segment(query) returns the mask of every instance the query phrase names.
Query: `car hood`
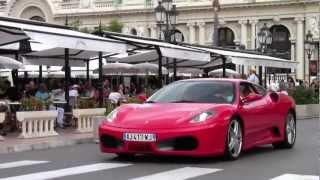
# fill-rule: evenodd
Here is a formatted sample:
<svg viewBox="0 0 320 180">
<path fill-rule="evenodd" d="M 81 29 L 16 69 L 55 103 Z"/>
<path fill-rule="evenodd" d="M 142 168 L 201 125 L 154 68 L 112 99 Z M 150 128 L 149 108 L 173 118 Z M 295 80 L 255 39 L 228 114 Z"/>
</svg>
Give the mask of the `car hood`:
<svg viewBox="0 0 320 180">
<path fill-rule="evenodd" d="M 195 116 L 207 110 L 214 109 L 222 105 L 209 104 L 187 103 L 148 103 L 146 104 L 140 104 L 142 105 L 135 104 L 125 105 L 118 108 L 117 116 L 111 125 L 116 127 L 138 129 L 165 129 L 185 126 L 186 125 L 190 125 L 190 120 Z"/>
</svg>

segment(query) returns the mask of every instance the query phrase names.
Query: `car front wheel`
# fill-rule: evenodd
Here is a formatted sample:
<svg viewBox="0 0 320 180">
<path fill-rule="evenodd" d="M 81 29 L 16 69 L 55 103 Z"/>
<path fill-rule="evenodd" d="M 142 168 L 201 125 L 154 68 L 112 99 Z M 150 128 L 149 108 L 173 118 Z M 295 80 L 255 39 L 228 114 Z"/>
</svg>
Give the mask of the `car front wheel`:
<svg viewBox="0 0 320 180">
<path fill-rule="evenodd" d="M 225 154 L 228 159 L 232 160 L 236 160 L 240 155 L 242 150 L 243 140 L 242 127 L 238 119 L 232 119 L 229 124 L 227 135 L 227 137 L 225 147 Z"/>
</svg>

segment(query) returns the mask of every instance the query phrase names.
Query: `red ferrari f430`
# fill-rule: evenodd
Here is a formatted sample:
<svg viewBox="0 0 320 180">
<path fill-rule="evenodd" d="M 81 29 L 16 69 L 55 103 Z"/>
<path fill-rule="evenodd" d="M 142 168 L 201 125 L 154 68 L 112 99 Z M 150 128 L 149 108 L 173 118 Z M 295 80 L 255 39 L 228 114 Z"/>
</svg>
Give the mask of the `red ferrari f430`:
<svg viewBox="0 0 320 180">
<path fill-rule="evenodd" d="M 101 124 L 99 128 L 100 147 L 102 152 L 107 153 L 115 153 L 121 156 L 129 156 L 137 154 L 172 155 L 178 155 L 198 157 L 224 155 L 231 159 L 236 159 L 240 156 L 241 152 L 260 145 L 271 144 L 276 148 L 293 148 L 296 138 L 296 124 L 295 103 L 293 99 L 287 95 L 280 93 L 270 91 L 266 91 L 263 87 L 243 80 L 221 79 L 189 79 L 175 82 L 162 88 L 153 95 L 143 104 L 128 104 L 120 106 L 111 112 Z"/>
</svg>

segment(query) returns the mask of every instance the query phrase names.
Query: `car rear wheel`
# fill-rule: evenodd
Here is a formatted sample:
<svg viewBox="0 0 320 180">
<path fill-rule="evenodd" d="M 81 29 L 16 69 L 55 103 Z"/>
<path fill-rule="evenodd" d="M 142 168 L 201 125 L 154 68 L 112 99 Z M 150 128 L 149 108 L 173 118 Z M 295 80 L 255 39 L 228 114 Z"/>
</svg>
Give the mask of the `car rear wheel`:
<svg viewBox="0 0 320 180">
<path fill-rule="evenodd" d="M 242 149 L 243 142 L 242 127 L 238 119 L 232 119 L 229 124 L 227 135 L 227 138 L 225 146 L 225 155 L 228 159 L 233 160 L 235 160 L 240 156 Z"/>
<path fill-rule="evenodd" d="M 289 113 L 286 118 L 286 122 L 284 130 L 285 137 L 284 141 L 276 143 L 273 143 L 273 147 L 277 149 L 288 149 L 293 147 L 295 143 L 296 139 L 296 121 L 294 116 L 293 113 Z"/>
</svg>

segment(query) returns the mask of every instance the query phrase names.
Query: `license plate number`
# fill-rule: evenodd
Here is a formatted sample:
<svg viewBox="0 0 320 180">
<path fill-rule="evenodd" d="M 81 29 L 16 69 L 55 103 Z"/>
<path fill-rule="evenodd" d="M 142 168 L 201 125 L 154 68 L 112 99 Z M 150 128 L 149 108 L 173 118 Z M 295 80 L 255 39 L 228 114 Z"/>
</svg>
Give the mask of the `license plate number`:
<svg viewBox="0 0 320 180">
<path fill-rule="evenodd" d="M 155 142 L 156 140 L 156 136 L 155 134 L 151 134 L 137 133 L 124 133 L 123 138 L 125 141 L 129 141 L 146 142 Z"/>
</svg>

